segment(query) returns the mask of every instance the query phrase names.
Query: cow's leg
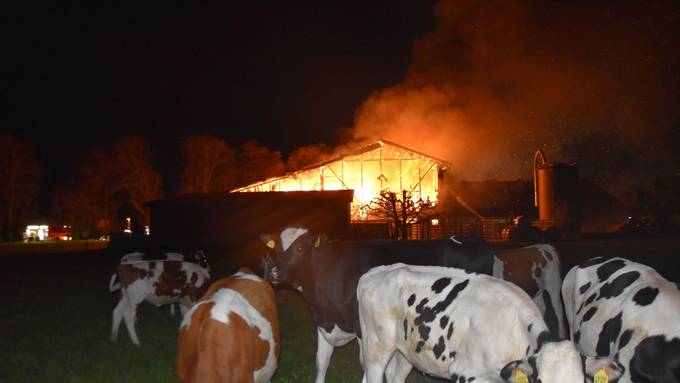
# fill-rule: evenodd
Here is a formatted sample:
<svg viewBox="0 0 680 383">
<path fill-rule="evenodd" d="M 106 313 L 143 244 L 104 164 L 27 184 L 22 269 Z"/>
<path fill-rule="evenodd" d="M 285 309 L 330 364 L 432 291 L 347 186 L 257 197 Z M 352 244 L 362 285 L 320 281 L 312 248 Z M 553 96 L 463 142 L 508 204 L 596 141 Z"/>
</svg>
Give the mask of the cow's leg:
<svg viewBox="0 0 680 383">
<path fill-rule="evenodd" d="M 178 305 L 180 309 L 181 316 L 184 317 L 188 311 L 189 311 L 190 307 L 180 303 Z"/>
<path fill-rule="evenodd" d="M 315 380 L 315 383 L 324 383 L 327 370 L 329 366 L 331 357 L 334 351 L 334 346 L 327 341 L 322 333 L 322 330 L 319 326 L 317 329 L 317 341 L 316 362 L 317 372 Z"/>
<path fill-rule="evenodd" d="M 386 367 L 385 372 L 385 376 L 388 383 L 404 383 L 406 379 L 412 368 L 411 363 L 405 358 L 401 352 L 397 351 L 393 355 Z"/>
<path fill-rule="evenodd" d="M 385 350 L 382 346 L 380 340 L 373 336 L 367 335 L 363 338 L 364 362 L 364 376 L 362 380 L 363 383 L 382 383 L 386 367 L 394 351 Z"/>
<path fill-rule="evenodd" d="M 361 340 L 363 344 L 362 349 L 364 364 L 364 376 L 362 380 L 363 383 L 383 383 L 383 379 L 386 367 L 395 352 L 394 343 L 387 340 L 388 336 L 382 333 L 382 329 L 375 331 L 369 331 L 369 329 L 378 329 L 374 319 L 370 314 L 361 316 L 360 311 L 361 326 L 363 337 Z"/>
<path fill-rule="evenodd" d="M 137 304 L 131 302 L 125 311 L 124 315 L 126 327 L 131 340 L 135 345 L 139 346 L 141 345 L 135 330 L 135 324 L 136 316 Z"/>
<path fill-rule="evenodd" d="M 132 342 L 136 345 L 141 346 L 135 330 L 136 314 L 138 305 L 141 304 L 146 296 L 144 286 L 139 280 L 130 285 L 123 293 L 128 302 L 126 309 L 124 312 L 124 317 L 127 330 Z"/>
<path fill-rule="evenodd" d="M 118 339 L 118 332 L 121 321 L 124 313 L 127 308 L 128 301 L 126 297 L 121 293 L 121 298 L 116 306 L 113 311 L 112 318 L 111 342 L 116 343 Z"/>
<path fill-rule="evenodd" d="M 357 338 L 358 345 L 359 351 L 359 358 L 362 369 L 364 368 L 364 364 L 363 345 L 362 340 L 361 338 Z"/>
</svg>

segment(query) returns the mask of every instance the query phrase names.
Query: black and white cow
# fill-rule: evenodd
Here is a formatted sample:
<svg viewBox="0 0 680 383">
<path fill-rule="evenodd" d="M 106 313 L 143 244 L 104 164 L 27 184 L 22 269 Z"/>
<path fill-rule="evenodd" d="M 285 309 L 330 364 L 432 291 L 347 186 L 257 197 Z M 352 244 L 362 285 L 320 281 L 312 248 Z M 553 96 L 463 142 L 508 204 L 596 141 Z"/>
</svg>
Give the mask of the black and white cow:
<svg viewBox="0 0 680 383">
<path fill-rule="evenodd" d="M 571 330 L 571 338 L 583 353 L 617 358 L 626 370 L 620 382 L 645 383 L 649 382 L 672 383 L 680 382 L 680 292 L 676 285 L 666 280 L 650 267 L 621 258 L 611 258 L 597 257 L 589 260 L 571 269 L 564 279 L 562 290 L 567 317 Z"/>
<path fill-rule="evenodd" d="M 316 383 L 323 383 L 334 348 L 345 345 L 360 334 L 356 297 L 356 287 L 359 277 L 373 267 L 400 262 L 417 265 L 433 265 L 459 268 L 491 275 L 495 270 L 516 280 L 537 277 L 541 280 L 556 277 L 557 282 L 523 283 L 519 284 L 552 289 L 551 296 L 555 296 L 551 312 L 559 311 L 558 322 L 562 319 L 559 295 L 561 281 L 559 277 L 559 260 L 552 247 L 518 251 L 509 250 L 498 260 L 489 245 L 479 239 L 456 237 L 426 241 L 404 241 L 382 240 L 358 241 L 327 241 L 326 235 L 313 233 L 302 227 L 288 227 L 276 235 L 265 235 L 261 238 L 275 255 L 264 263 L 265 277 L 275 285 L 287 285 L 301 292 L 309 308 L 313 320 L 317 327 Z M 537 299 L 543 301 L 545 294 L 540 289 L 535 291 Z M 529 273 L 522 273 L 522 269 L 528 269 Z"/>
<path fill-rule="evenodd" d="M 595 373 L 602 369 L 610 382 L 615 381 L 624 370 L 618 363 L 608 358 L 582 357 L 571 341 L 549 342 L 550 334 L 539 309 L 525 292 L 515 285 L 493 277 L 452 268 L 395 264 L 373 268 L 359 279 L 357 291 L 362 338 L 364 365 L 364 383 L 382 383 L 385 374 L 388 382 L 404 382 L 413 365 L 427 374 L 450 380 L 457 383 L 485 382 L 532 383 L 592 383 Z M 392 358 L 398 362 L 390 362 L 391 368 L 385 369 Z"/>
</svg>

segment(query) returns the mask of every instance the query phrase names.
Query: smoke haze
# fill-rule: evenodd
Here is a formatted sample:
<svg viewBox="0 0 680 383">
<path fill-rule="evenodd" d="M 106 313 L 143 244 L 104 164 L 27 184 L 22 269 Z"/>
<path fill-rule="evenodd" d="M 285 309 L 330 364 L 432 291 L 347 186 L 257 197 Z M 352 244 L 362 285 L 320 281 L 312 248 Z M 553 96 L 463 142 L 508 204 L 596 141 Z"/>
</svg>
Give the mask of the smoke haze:
<svg viewBox="0 0 680 383">
<path fill-rule="evenodd" d="M 633 5 L 605 2 L 559 4 L 554 2 L 464 1 L 444 0 L 433 9 L 438 20 L 435 30 L 414 42 L 412 65 L 404 81 L 392 87 L 374 92 L 356 112 L 353 139 L 361 143 L 383 138 L 452 162 L 451 172 L 457 178 L 475 180 L 490 178 L 507 179 L 530 176 L 530 166 L 534 150 L 543 148 L 549 161 L 577 162 L 583 175 L 609 183 L 616 180 L 636 178 L 650 171 L 678 171 L 678 156 L 673 152 L 680 146 L 679 111 L 680 82 L 678 72 L 679 29 L 678 4 L 671 2 L 641 2 Z"/>
</svg>

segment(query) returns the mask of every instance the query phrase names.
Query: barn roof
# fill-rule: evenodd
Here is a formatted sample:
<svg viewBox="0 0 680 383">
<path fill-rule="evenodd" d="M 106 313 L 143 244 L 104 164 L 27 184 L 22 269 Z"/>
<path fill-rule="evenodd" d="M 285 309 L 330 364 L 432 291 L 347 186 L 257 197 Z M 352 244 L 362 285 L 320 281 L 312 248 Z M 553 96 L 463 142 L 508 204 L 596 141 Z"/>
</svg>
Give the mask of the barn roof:
<svg viewBox="0 0 680 383">
<path fill-rule="evenodd" d="M 362 154 L 374 150 L 383 146 L 392 146 L 404 151 L 407 151 L 415 155 L 436 163 L 443 170 L 450 166 L 449 162 L 436 158 L 415 150 L 384 139 L 379 139 L 377 142 L 354 150 L 320 163 L 292 171 L 280 176 L 272 177 L 232 190 L 232 192 L 237 192 L 260 185 L 269 183 L 277 180 L 295 177 L 296 174 L 322 167 L 345 158 Z"/>
</svg>

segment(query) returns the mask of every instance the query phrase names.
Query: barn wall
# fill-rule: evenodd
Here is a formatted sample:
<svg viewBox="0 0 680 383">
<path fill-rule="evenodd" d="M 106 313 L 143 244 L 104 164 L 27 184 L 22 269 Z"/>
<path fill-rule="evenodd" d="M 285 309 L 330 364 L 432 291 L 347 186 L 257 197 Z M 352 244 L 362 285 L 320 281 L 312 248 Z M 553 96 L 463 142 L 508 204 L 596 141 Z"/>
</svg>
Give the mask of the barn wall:
<svg viewBox="0 0 680 383">
<path fill-rule="evenodd" d="M 225 274 L 241 266 L 258 267 L 260 257 L 265 249 L 259 239 L 259 234 L 270 233 L 292 224 L 304 225 L 314 231 L 327 233 L 331 238 L 347 238 L 350 234 L 350 221 L 349 204 L 352 198 L 352 191 L 336 192 L 257 193 L 248 193 L 186 196 L 150 204 L 151 216 L 151 239 L 155 247 L 172 248 L 197 248 L 210 249 L 207 253 L 211 264 Z"/>
</svg>

